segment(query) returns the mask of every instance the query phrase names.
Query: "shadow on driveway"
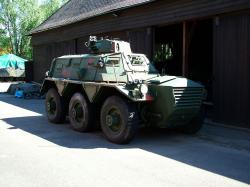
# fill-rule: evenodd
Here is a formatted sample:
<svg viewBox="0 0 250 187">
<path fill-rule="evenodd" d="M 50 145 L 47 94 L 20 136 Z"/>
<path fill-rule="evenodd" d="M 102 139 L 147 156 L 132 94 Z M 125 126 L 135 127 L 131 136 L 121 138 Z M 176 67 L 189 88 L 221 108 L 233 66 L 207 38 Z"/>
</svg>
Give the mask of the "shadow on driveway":
<svg viewBox="0 0 250 187">
<path fill-rule="evenodd" d="M 69 148 L 88 149 L 102 148 L 111 149 L 132 149 L 136 148 L 151 152 L 158 155 L 176 160 L 183 163 L 193 166 L 227 177 L 250 184 L 250 153 L 246 150 L 240 150 L 235 147 L 229 146 L 225 143 L 216 142 L 211 138 L 204 138 L 207 129 L 211 131 L 209 126 L 205 125 L 201 133 L 193 136 L 188 136 L 171 131 L 161 130 L 151 130 L 143 129 L 138 132 L 134 140 L 129 145 L 119 145 L 113 144 L 105 140 L 101 132 L 81 133 L 70 130 L 68 123 L 57 125 L 49 123 L 44 113 L 43 100 L 27 100 L 8 98 L 0 98 L 1 101 L 42 114 L 42 116 L 22 117 L 1 119 L 11 125 L 10 130 L 18 128 L 58 145 Z"/>
</svg>

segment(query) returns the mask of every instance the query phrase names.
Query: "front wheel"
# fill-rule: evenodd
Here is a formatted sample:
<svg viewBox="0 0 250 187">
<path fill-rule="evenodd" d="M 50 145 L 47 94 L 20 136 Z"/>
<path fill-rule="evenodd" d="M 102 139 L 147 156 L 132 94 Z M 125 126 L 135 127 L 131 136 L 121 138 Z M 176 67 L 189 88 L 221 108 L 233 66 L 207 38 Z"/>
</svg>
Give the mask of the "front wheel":
<svg viewBox="0 0 250 187">
<path fill-rule="evenodd" d="M 190 123 L 180 129 L 181 131 L 182 132 L 186 134 L 194 134 L 196 133 L 202 128 L 205 114 L 204 115 L 204 111 L 202 108 L 199 113 L 189 122 Z"/>
<path fill-rule="evenodd" d="M 104 103 L 101 110 L 101 128 L 106 138 L 110 141 L 114 143 L 121 144 L 125 144 L 130 142 L 134 136 L 136 131 L 138 127 L 138 113 L 134 104 L 135 103 L 129 103 L 117 96 L 110 96 Z"/>
</svg>

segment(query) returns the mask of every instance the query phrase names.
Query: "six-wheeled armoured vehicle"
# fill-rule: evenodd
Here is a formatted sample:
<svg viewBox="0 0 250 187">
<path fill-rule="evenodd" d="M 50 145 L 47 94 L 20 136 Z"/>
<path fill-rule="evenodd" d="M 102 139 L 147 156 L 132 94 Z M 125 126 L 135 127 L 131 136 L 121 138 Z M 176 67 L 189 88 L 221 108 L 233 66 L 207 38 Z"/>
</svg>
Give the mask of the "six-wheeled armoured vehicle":
<svg viewBox="0 0 250 187">
<path fill-rule="evenodd" d="M 182 77 L 168 76 L 160 76 L 157 71 L 144 54 L 140 54 L 132 53 L 128 42 L 117 40 L 104 39 L 98 40 L 94 37 L 90 37 L 90 40 L 86 44 L 92 52 L 90 54 L 72 55 L 59 57 L 53 60 L 50 69 L 47 73 L 41 89 L 41 93 L 46 95 L 46 99 L 45 104 L 48 120 L 54 123 L 62 123 L 68 115 L 71 127 L 75 130 L 85 132 L 95 128 L 99 124 L 105 136 L 109 141 L 120 144 L 127 143 L 133 138 L 137 129 L 142 126 L 151 126 L 163 128 L 176 128 L 188 133 L 195 133 L 201 128 L 203 120 L 201 109 L 205 91 L 202 85 Z"/>
</svg>

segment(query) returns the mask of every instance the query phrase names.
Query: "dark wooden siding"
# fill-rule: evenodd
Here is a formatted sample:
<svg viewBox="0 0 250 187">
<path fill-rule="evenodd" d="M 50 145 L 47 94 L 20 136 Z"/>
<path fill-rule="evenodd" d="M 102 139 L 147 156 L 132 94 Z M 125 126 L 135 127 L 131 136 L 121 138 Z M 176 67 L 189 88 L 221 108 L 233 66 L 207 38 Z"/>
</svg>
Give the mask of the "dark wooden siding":
<svg viewBox="0 0 250 187">
<path fill-rule="evenodd" d="M 49 70 L 49 66 L 50 64 L 48 62 L 48 57 L 50 53 L 50 47 L 46 45 L 40 45 L 38 46 L 34 46 L 33 49 L 34 68 L 33 70 L 34 76 L 34 81 L 39 82 L 41 83 L 44 77 L 46 71 Z"/>
<path fill-rule="evenodd" d="M 38 82 L 41 82 L 43 79 L 46 71 L 49 70 L 50 64 L 53 59 L 54 58 L 59 56 L 71 54 L 75 54 L 76 52 L 76 41 L 74 40 L 69 40 L 71 41 L 67 41 L 58 43 L 53 43 L 46 45 L 44 45 L 34 46 L 33 50 L 34 62 L 34 80 Z"/>
<path fill-rule="evenodd" d="M 100 16 L 80 22 L 56 29 L 33 35 L 32 39 L 33 45 L 37 45 L 45 43 L 57 42 L 62 41 L 69 40 L 82 37 L 87 35 L 100 33 L 104 33 L 114 31 L 131 29 L 136 28 L 145 27 L 162 24 L 170 24 L 174 22 L 179 22 L 185 20 L 205 17 L 249 8 L 250 6 L 250 0 L 213 0 L 215 1 L 207 0 L 180 0 L 176 1 L 170 0 L 158 0 L 153 3 L 148 4 L 141 6 L 128 9 L 117 12 L 118 17 L 114 17 L 112 14 L 108 14 Z"/>
<path fill-rule="evenodd" d="M 83 54 L 88 52 L 88 48 L 86 47 L 85 42 L 87 42 L 89 37 L 88 36 L 84 36 L 86 37 L 83 37 L 76 39 L 77 44 L 76 45 L 76 54 Z"/>
<path fill-rule="evenodd" d="M 215 19 L 214 32 L 214 98 L 216 119 L 220 121 L 226 121 L 227 123 L 236 124 L 247 127 L 250 127 L 250 56 L 250 11 L 237 14 L 219 17 Z"/>
<path fill-rule="evenodd" d="M 140 29 L 134 30 L 129 32 L 129 43 L 130 41 L 132 51 L 136 53 L 143 53 L 147 55 L 150 59 L 152 57 L 152 53 L 153 39 L 153 28 L 142 28 L 144 29 Z"/>
</svg>

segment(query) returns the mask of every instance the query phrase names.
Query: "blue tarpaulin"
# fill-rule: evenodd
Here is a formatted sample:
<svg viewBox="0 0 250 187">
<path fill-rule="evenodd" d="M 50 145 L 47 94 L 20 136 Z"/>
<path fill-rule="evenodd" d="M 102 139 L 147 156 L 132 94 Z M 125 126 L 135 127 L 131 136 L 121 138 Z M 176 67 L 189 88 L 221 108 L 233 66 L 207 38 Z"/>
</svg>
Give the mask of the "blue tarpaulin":
<svg viewBox="0 0 250 187">
<path fill-rule="evenodd" d="M 4 69 L 9 68 L 20 69 L 24 70 L 25 68 L 25 61 L 28 61 L 24 59 L 13 54 L 8 54 L 0 56 L 0 68 Z"/>
</svg>

